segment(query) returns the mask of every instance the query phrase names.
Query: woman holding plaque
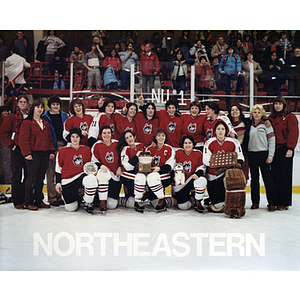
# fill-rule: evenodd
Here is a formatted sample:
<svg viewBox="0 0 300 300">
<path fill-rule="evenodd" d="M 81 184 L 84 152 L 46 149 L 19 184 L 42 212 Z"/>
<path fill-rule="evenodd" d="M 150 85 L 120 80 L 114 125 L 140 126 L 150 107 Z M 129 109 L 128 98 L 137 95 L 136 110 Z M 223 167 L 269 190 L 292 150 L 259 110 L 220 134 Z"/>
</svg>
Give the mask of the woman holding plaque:
<svg viewBox="0 0 300 300">
<path fill-rule="evenodd" d="M 177 200 L 178 208 L 182 210 L 186 210 L 190 209 L 193 202 L 195 210 L 202 213 L 204 209 L 201 203 L 203 198 L 206 185 L 207 182 L 204 176 L 205 172 L 205 168 L 202 161 L 202 151 L 194 149 L 196 144 L 192 135 L 187 135 L 182 138 L 181 148 L 176 150 L 175 157 L 176 165 L 175 163 L 174 174 L 175 172 L 174 179 L 175 185 L 173 186 L 174 196 Z M 196 191 L 193 193 L 195 195 L 191 196 L 191 191 Z"/>
<path fill-rule="evenodd" d="M 55 188 L 58 193 L 62 193 L 65 204 L 65 210 L 72 212 L 77 210 L 80 204 L 79 193 L 79 189 L 84 189 L 84 195 L 83 197 L 87 213 L 92 209 L 92 205 L 97 187 L 97 183 L 88 176 L 84 171 L 84 165 L 91 160 L 91 152 L 89 147 L 80 144 L 82 137 L 81 129 L 73 126 L 66 138 L 69 143 L 68 145 L 60 149 L 56 158 L 56 166 L 55 170 L 56 174 L 56 184 Z"/>
<path fill-rule="evenodd" d="M 119 154 L 120 160 L 122 167 L 122 173 L 120 177 L 121 182 L 124 186 L 125 192 L 125 197 L 122 201 L 123 206 L 130 207 L 135 207 L 136 210 L 143 213 L 144 207 L 141 200 L 144 192 L 145 186 L 144 174 L 139 173 L 139 157 L 141 153 L 145 151 L 145 147 L 143 144 L 136 142 L 135 137 L 130 129 L 124 131 L 121 135 L 117 146 L 117 150 Z"/>
</svg>

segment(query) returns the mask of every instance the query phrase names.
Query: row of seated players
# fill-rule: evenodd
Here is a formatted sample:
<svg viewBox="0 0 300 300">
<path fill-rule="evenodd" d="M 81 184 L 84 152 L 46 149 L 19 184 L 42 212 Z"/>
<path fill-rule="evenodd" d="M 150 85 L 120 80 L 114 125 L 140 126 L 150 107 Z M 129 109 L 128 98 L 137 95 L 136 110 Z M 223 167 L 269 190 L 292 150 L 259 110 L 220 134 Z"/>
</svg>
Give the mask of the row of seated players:
<svg viewBox="0 0 300 300">
<path fill-rule="evenodd" d="M 120 205 L 133 208 L 142 213 L 144 209 L 142 198 L 147 185 L 149 192 L 148 198 L 153 206 L 159 211 L 164 210 L 169 206 L 177 204 L 179 209 L 187 210 L 193 205 L 198 212 L 204 210 L 202 202 L 206 185 L 210 199 L 209 210 L 215 212 L 223 211 L 225 192 L 222 180 L 216 180 L 224 175 L 224 170 L 218 174 L 209 168 L 210 155 L 222 152 L 237 152 L 240 165 L 245 160 L 235 132 L 227 116 L 219 116 L 219 108 L 217 102 L 207 102 L 206 109 L 206 116 L 200 115 L 200 103 L 196 102 L 191 104 L 189 113 L 176 116 L 176 103 L 170 99 L 166 104 L 166 109 L 158 111 L 153 103 L 144 104 L 143 96 L 139 96 L 141 112 L 137 112 L 137 105 L 133 103 L 127 103 L 122 113 L 115 111 L 114 101 L 99 99 L 99 110 L 104 110 L 93 117 L 85 114 L 83 101 L 77 99 L 72 101 L 70 111 L 75 114 L 65 121 L 63 134 L 69 144 L 59 150 L 56 161 L 56 188 L 58 192 L 62 192 L 66 210 L 71 211 L 77 210 L 79 202 L 77 201 L 78 189 L 83 187 L 84 191 L 83 198 L 87 212 L 92 212 L 95 195 L 100 199 L 100 210 L 113 209 Z M 138 172 L 139 156 L 144 150 L 153 154 L 152 172 L 146 175 Z M 97 173 L 88 175 L 84 173 L 83 166 L 88 162 L 95 162 L 99 168 Z M 183 167 L 184 180 L 176 177 L 174 170 L 176 163 L 181 163 Z M 173 184 L 173 197 L 165 197 L 164 188 Z M 126 198 L 119 198 L 120 190 L 123 183 Z"/>
</svg>

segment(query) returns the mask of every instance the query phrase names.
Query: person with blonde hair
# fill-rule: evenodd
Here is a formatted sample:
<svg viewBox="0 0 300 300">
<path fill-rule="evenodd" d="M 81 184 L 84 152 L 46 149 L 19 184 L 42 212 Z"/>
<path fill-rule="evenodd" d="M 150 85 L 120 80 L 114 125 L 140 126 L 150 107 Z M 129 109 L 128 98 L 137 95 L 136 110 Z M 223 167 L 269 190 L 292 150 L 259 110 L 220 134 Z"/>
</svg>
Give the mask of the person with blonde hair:
<svg viewBox="0 0 300 300">
<path fill-rule="evenodd" d="M 275 211 L 275 206 L 277 202 L 277 195 L 271 173 L 271 163 L 272 163 L 275 151 L 275 135 L 272 126 L 267 127 L 265 123 L 266 117 L 266 113 L 262 105 L 257 104 L 253 106 L 250 112 L 250 116 L 251 122 L 247 125 L 244 138 L 244 149 L 248 155 L 251 178 L 251 196 L 252 204 L 251 209 L 259 209 L 260 195 L 259 169 L 261 172 L 266 190 L 266 195 L 268 203 L 268 211 Z"/>
</svg>

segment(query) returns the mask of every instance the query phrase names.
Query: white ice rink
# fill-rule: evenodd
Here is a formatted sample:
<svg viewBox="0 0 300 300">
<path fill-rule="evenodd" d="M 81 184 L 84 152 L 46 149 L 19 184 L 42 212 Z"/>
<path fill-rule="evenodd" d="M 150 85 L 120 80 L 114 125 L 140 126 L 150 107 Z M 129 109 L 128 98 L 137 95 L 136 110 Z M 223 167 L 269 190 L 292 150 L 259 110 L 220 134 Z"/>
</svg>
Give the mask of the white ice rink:
<svg viewBox="0 0 300 300">
<path fill-rule="evenodd" d="M 173 208 L 158 214 L 150 209 L 143 214 L 138 213 L 131 209 L 119 208 L 104 215 L 99 214 L 88 215 L 83 208 L 74 213 L 66 212 L 63 206 L 49 209 L 40 209 L 36 212 L 14 209 L 11 203 L 0 205 L 0 271 L 157 271 L 159 272 L 100 272 L 106 278 L 112 278 L 109 282 L 113 282 L 112 291 L 117 292 L 119 284 L 128 278 L 135 277 L 144 292 L 144 285 L 149 284 L 152 293 L 155 285 L 159 285 L 158 277 L 169 286 L 186 283 L 191 287 L 198 284 L 201 290 L 205 278 L 214 286 L 214 278 L 219 278 L 224 285 L 229 274 L 233 275 L 245 288 L 253 283 L 257 286 L 262 284 L 268 290 L 268 279 L 275 277 L 271 284 L 276 291 L 278 284 L 287 278 L 288 271 L 300 271 L 300 194 L 293 194 L 293 206 L 287 211 L 267 212 L 265 194 L 261 194 L 261 202 L 259 210 L 250 210 L 250 195 L 247 193 L 246 214 L 242 219 L 232 219 L 222 214 L 214 214 L 207 212 L 200 214 L 193 210 L 183 211 Z M 292 280 L 299 277 L 299 272 L 292 272 L 291 281 L 283 281 L 288 288 L 283 295 L 287 294 L 295 286 Z M 65 272 L 57 272 L 63 286 Z M 75 285 L 85 278 L 76 276 Z M 137 281 L 131 280 L 130 285 L 135 286 Z M 1 272 L 2 277 L 11 272 Z M 46 274 L 33 272 L 39 278 L 38 274 Z M 172 279 L 169 284 L 169 275 Z M 81 272 L 74 274 L 87 274 Z M 115 282 L 116 278 L 121 282 Z M 247 283 L 243 279 L 248 278 Z M 299 299 L 291 297 L 287 299 Z M 23 281 L 25 276 L 21 275 Z M 278 293 L 284 292 L 280 289 Z"/>
</svg>

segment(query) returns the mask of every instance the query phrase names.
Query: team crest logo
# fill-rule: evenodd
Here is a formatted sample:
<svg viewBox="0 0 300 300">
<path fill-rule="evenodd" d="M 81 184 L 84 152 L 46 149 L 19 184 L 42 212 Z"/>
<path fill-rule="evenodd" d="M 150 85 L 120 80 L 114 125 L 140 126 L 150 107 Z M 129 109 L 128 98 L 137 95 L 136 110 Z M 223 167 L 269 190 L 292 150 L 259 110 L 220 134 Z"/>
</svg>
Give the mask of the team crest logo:
<svg viewBox="0 0 300 300">
<path fill-rule="evenodd" d="M 196 132 L 196 124 L 189 124 L 188 129 L 189 132 L 194 133 Z"/>
<path fill-rule="evenodd" d="M 152 161 L 154 166 L 157 167 L 155 166 L 159 166 L 160 158 L 160 156 L 154 156 L 153 161 Z"/>
<path fill-rule="evenodd" d="M 81 167 L 83 164 L 82 156 L 81 154 L 78 156 L 74 155 L 73 160 L 74 165 L 78 167 Z"/>
<path fill-rule="evenodd" d="M 114 124 L 110 124 L 110 129 L 111 127 L 112 134 L 114 134 Z"/>
<path fill-rule="evenodd" d="M 152 131 L 152 124 L 148 124 L 146 123 L 143 129 L 144 133 L 148 135 L 150 135 Z"/>
<path fill-rule="evenodd" d="M 191 161 L 185 161 L 183 164 L 183 171 L 186 173 L 190 173 L 191 171 Z"/>
<path fill-rule="evenodd" d="M 213 129 L 209 129 L 206 131 L 206 135 L 208 139 L 212 137 L 213 133 Z"/>
<path fill-rule="evenodd" d="M 86 122 L 82 123 L 80 123 L 80 127 L 81 131 L 88 131 L 88 126 Z"/>
<path fill-rule="evenodd" d="M 110 152 L 107 153 L 105 158 L 108 163 L 113 163 L 114 161 L 114 157 L 113 152 L 108 153 Z"/>
<path fill-rule="evenodd" d="M 171 122 L 170 124 L 169 122 L 168 129 L 168 130 L 170 133 L 174 133 L 175 132 L 176 124 L 176 123 Z"/>
</svg>

